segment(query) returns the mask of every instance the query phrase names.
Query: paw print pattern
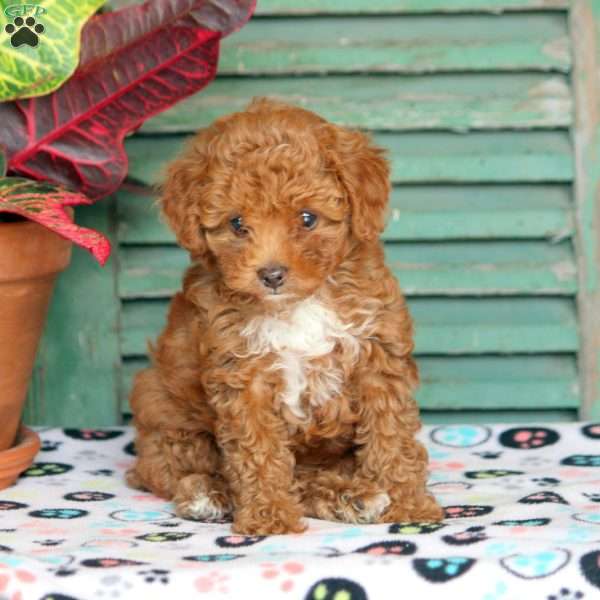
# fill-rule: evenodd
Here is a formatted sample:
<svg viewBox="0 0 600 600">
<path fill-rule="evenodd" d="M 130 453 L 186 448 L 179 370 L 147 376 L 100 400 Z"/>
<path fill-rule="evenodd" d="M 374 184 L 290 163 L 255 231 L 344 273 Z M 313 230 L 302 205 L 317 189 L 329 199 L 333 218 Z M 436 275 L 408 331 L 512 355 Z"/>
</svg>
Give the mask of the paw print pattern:
<svg viewBox="0 0 600 600">
<path fill-rule="evenodd" d="M 43 540 L 34 540 L 34 544 L 35 543 L 41 546 L 50 547 L 57 546 L 65 542 L 67 540 L 63 539 L 47 539 Z"/>
<path fill-rule="evenodd" d="M 262 569 L 262 578 L 269 580 L 278 580 L 282 577 L 284 578 L 279 587 L 282 591 L 287 592 L 291 590 L 294 586 L 294 581 L 290 578 L 301 573 L 304 571 L 304 567 L 300 562 L 289 561 L 277 566 L 273 563 L 264 563 L 261 565 Z"/>
<path fill-rule="evenodd" d="M 62 463 L 38 462 L 33 464 L 25 471 L 21 475 L 21 477 L 38 477 L 60 475 L 72 470 L 74 466 Z"/>
<path fill-rule="evenodd" d="M 29 16 L 25 20 L 19 16 L 10 23 L 5 26 L 5 31 L 10 37 L 11 45 L 16 48 L 24 44 L 35 48 L 39 42 L 39 35 L 44 34 L 45 28 L 41 23 L 37 23 L 34 17 Z"/>
<path fill-rule="evenodd" d="M 501 526 L 514 527 L 538 527 L 548 525 L 552 520 L 548 518 L 533 518 L 531 519 L 527 519 L 519 520 L 515 519 L 511 520 L 505 520 L 494 522 L 493 525 Z"/>
<path fill-rule="evenodd" d="M 462 575 L 472 567 L 475 563 L 474 559 L 459 557 L 450 557 L 448 558 L 436 558 L 414 559 L 413 564 L 416 572 L 429 582 L 434 583 L 444 583 Z"/>
<path fill-rule="evenodd" d="M 173 518 L 175 516 L 172 512 L 157 510 L 140 510 L 126 509 L 111 512 L 110 515 L 111 519 L 122 522 L 150 522 L 167 521 Z"/>
<path fill-rule="evenodd" d="M 554 466 L 555 461 L 549 458 L 543 456 L 535 455 L 527 455 L 522 458 L 519 462 L 520 466 L 526 467 L 529 469 L 534 468 L 541 468 L 546 467 L 550 465 Z"/>
<path fill-rule="evenodd" d="M 592 502 L 595 503 L 600 503 L 600 493 L 584 493 L 583 495 Z"/>
<path fill-rule="evenodd" d="M 389 528 L 389 533 L 394 534 L 401 534 L 405 535 L 418 534 L 424 534 L 433 533 L 446 526 L 444 523 L 420 522 L 402 522 L 393 524 Z"/>
<path fill-rule="evenodd" d="M 113 494 L 96 491 L 78 491 L 80 492 L 75 492 L 64 495 L 64 499 L 67 500 L 81 502 L 102 501 L 110 499 L 116 496 Z"/>
<path fill-rule="evenodd" d="M 106 575 L 100 578 L 99 583 L 99 588 L 96 589 L 95 596 L 101 599 L 109 597 L 110 598 L 118 598 L 127 595 L 130 589 L 133 587 L 131 582 L 127 581 L 126 579 L 115 573 L 111 573 L 110 575 Z"/>
<path fill-rule="evenodd" d="M 209 563 L 210 562 L 224 562 L 234 560 L 242 557 L 245 555 L 230 554 L 224 553 L 222 554 L 212 554 L 198 555 L 184 556 L 183 559 L 188 561 Z"/>
<path fill-rule="evenodd" d="M 580 590 L 573 591 L 567 588 L 561 588 L 557 594 L 552 594 L 547 596 L 547 600 L 580 600 L 584 598 L 584 594 Z"/>
<path fill-rule="evenodd" d="M 23 503 L 12 501 L 7 501 L 3 500 L 1 501 L 0 502 L 0 511 L 17 510 L 23 508 L 27 508 L 28 506 L 29 505 Z"/>
<path fill-rule="evenodd" d="M 227 594 L 229 590 L 226 585 L 229 577 L 216 571 L 212 571 L 196 579 L 194 583 L 197 591 L 201 593 L 211 593 L 217 591 L 223 594 Z"/>
<path fill-rule="evenodd" d="M 564 465 L 580 467 L 600 467 L 600 455 L 574 455 L 567 457 L 561 461 L 561 464 Z"/>
<path fill-rule="evenodd" d="M 412 555 L 417 551 L 417 547 L 414 543 L 407 541 L 384 541 L 373 543 L 355 550 L 356 553 L 362 553 L 371 556 L 391 556 Z"/>
<path fill-rule="evenodd" d="M 450 545 L 470 545 L 488 539 L 488 537 L 485 533 L 484 527 L 479 526 L 475 527 L 471 527 L 462 532 L 447 535 L 442 537 L 444 542 Z"/>
<path fill-rule="evenodd" d="M 583 574 L 588 583 L 596 588 L 600 589 L 600 551 L 596 550 L 582 556 L 580 560 L 580 567 Z"/>
<path fill-rule="evenodd" d="M 154 542 L 169 542 L 178 541 L 189 538 L 193 535 L 192 533 L 178 532 L 174 532 L 169 531 L 165 532 L 159 532 L 147 534 L 136 536 L 136 539 L 143 541 Z"/>
<path fill-rule="evenodd" d="M 130 442 L 123 448 L 123 452 L 128 455 L 131 456 L 136 456 L 136 451 L 134 441 Z"/>
<path fill-rule="evenodd" d="M 103 558 L 86 559 L 80 562 L 82 566 L 90 568 L 112 568 L 124 566 L 143 566 L 145 563 L 138 561 L 126 559 L 107 557 Z"/>
<path fill-rule="evenodd" d="M 473 452 L 472 454 L 484 459 L 491 459 L 489 460 L 501 458 L 502 452 L 483 451 L 479 452 Z"/>
<path fill-rule="evenodd" d="M 57 450 L 62 444 L 62 442 L 58 441 L 46 440 L 42 440 L 40 451 L 44 452 L 48 452 Z"/>
<path fill-rule="evenodd" d="M 572 518 L 577 521 L 595 525 L 600 525 L 600 513 L 594 508 L 593 512 L 577 513 L 572 515 Z"/>
<path fill-rule="evenodd" d="M 526 580 L 536 579 L 550 576 L 559 571 L 567 565 L 571 559 L 570 551 L 558 548 L 538 551 L 515 554 L 503 557 L 500 561 L 501 566 L 513 575 Z"/>
<path fill-rule="evenodd" d="M 542 477 L 540 478 L 532 478 L 532 482 L 536 483 L 539 487 L 551 487 L 556 486 L 560 484 L 560 480 L 555 478 L 547 477 Z"/>
<path fill-rule="evenodd" d="M 141 575 L 146 583 L 160 583 L 165 585 L 169 583 L 169 571 L 162 569 L 149 569 L 151 570 L 141 571 L 137 574 Z"/>
<path fill-rule="evenodd" d="M 584 426 L 582 429 L 583 436 L 593 439 L 600 439 L 600 423 L 595 423 Z"/>
<path fill-rule="evenodd" d="M 448 425 L 434 428 L 430 434 L 432 441 L 442 446 L 457 448 L 473 447 L 485 443 L 491 436 L 491 430 L 487 427 L 472 425 Z"/>
<path fill-rule="evenodd" d="M 523 450 L 535 449 L 540 448 L 554 444 L 559 440 L 559 434 L 555 431 L 551 429 L 539 427 L 533 428 L 512 428 L 505 431 L 500 435 L 499 439 L 501 446 Z"/>
<path fill-rule="evenodd" d="M 100 469 L 96 470 L 86 471 L 88 473 L 95 476 L 105 476 L 109 477 L 113 475 L 114 471 L 110 469 Z"/>
<path fill-rule="evenodd" d="M 470 471 L 466 471 L 464 474 L 466 478 L 471 479 L 491 479 L 510 476 L 515 475 L 522 475 L 523 471 L 508 470 L 496 469 L 490 469 L 488 470 Z"/>
<path fill-rule="evenodd" d="M 445 518 L 449 519 L 468 518 L 473 518 L 486 515 L 492 512 L 493 508 L 492 506 L 474 505 L 456 505 L 445 507 Z"/>
<path fill-rule="evenodd" d="M 254 545 L 255 544 L 265 539 L 265 536 L 249 536 L 234 535 L 230 536 L 225 536 L 216 538 L 215 543 L 218 546 L 224 548 L 234 548 Z"/>
<path fill-rule="evenodd" d="M 67 508 L 49 508 L 47 509 L 35 510 L 28 513 L 32 517 L 52 519 L 73 519 L 83 517 L 89 514 L 89 512 L 84 510 Z"/>
<path fill-rule="evenodd" d="M 367 594 L 363 587 L 353 581 L 343 578 L 328 578 L 316 582 L 309 590 L 304 599 L 305 600 L 335 600 L 339 599 L 348 600 L 367 600 Z"/>
<path fill-rule="evenodd" d="M 569 503 L 560 495 L 553 492 L 545 491 L 540 491 L 526 496 L 518 501 L 519 503 L 528 504 L 535 504 L 550 503 L 561 504 L 565 505 Z"/>
<path fill-rule="evenodd" d="M 80 429 L 68 428 L 63 430 L 63 432 L 66 436 L 76 440 L 91 441 L 107 441 L 124 435 L 124 431 L 118 430 L 106 430 Z"/>
</svg>

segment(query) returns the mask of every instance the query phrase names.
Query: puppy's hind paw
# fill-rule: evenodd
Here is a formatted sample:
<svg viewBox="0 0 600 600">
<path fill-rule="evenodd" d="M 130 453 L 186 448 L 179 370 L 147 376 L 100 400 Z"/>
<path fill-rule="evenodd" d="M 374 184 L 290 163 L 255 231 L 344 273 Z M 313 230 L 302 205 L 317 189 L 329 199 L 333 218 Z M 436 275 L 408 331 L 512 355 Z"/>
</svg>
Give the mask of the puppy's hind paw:
<svg viewBox="0 0 600 600">
<path fill-rule="evenodd" d="M 125 479 L 128 486 L 134 489 L 142 490 L 146 489 L 144 485 L 135 468 L 131 468 L 126 471 L 125 475 Z"/>
</svg>

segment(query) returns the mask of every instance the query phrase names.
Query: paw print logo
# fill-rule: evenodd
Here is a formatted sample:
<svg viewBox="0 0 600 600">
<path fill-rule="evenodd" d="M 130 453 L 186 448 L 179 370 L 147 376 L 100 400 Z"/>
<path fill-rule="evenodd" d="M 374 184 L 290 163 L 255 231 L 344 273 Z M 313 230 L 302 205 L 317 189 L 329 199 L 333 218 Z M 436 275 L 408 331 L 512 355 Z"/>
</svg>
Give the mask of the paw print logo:
<svg viewBox="0 0 600 600">
<path fill-rule="evenodd" d="M 5 26 L 5 31 L 10 37 L 11 45 L 16 48 L 26 44 L 32 47 L 36 47 L 39 42 L 39 36 L 44 33 L 45 27 L 41 23 L 37 23 L 34 17 L 30 16 L 24 19 L 20 16 L 16 16 L 13 21 Z"/>
</svg>

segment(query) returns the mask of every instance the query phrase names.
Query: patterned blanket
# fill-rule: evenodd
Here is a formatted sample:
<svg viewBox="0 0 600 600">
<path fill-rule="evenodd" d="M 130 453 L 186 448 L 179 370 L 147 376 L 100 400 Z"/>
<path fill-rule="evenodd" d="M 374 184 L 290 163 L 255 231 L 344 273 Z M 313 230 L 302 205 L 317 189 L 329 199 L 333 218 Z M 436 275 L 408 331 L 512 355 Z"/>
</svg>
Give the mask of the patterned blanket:
<svg viewBox="0 0 600 600">
<path fill-rule="evenodd" d="M 126 428 L 109 430 L 51 429 L 42 431 L 43 445 L 35 463 L 13 487 L 0 492 L 0 599 L 22 600 L 196 598 L 348 600 L 415 598 L 470 600 L 567 600 L 600 598 L 600 424 L 577 423 L 538 427 L 451 425 L 425 428 L 421 435 L 431 453 L 431 489 L 447 510 L 444 524 L 406 523 L 358 526 L 311 520 L 309 531 L 302 535 L 259 537 L 232 535 L 228 524 L 204 524 L 175 518 L 172 504 L 124 486 L 123 473 L 132 460 L 132 431 Z"/>
</svg>

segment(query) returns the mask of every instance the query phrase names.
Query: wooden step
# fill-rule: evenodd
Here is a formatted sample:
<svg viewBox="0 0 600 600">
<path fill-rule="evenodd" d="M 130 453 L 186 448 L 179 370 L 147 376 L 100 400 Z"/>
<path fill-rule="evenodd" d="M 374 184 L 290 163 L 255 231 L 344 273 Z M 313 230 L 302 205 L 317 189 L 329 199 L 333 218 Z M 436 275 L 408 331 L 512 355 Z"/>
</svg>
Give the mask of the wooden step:
<svg viewBox="0 0 600 600">
<path fill-rule="evenodd" d="M 395 241 L 486 239 L 560 239 L 573 236 L 571 187 L 560 185 L 449 185 L 427 186 L 400 185 L 393 188 L 390 200 L 388 223 L 383 236 L 384 240 Z M 122 244 L 170 244 L 175 242 L 175 237 L 160 217 L 157 205 L 158 193 L 148 188 L 122 188 L 117 192 L 118 238 Z"/>
<path fill-rule="evenodd" d="M 257 5 L 255 15 L 277 15 L 336 14 L 369 14 L 373 13 L 394 14 L 439 12 L 443 13 L 460 12 L 480 12 L 500 13 L 504 11 L 563 10 L 569 7 L 569 0 L 400 0 L 371 0 L 367 2 L 363 0 L 260 0 Z M 116 10 L 126 6 L 139 4 L 139 0 L 108 0 L 102 10 Z"/>
<path fill-rule="evenodd" d="M 459 71 L 534 70 L 567 72 L 572 67 L 566 13 L 495 14 L 427 15 L 335 16 L 279 18 L 254 18 L 240 31 L 224 40 L 219 65 L 219 75 L 261 75 L 351 73 L 417 73 Z"/>
<path fill-rule="evenodd" d="M 371 0 L 367 3 L 363 0 L 304 0 L 300 1 L 280 0 L 262 0 L 258 3 L 256 15 L 295 15 L 318 14 L 369 14 L 373 13 L 394 14 L 439 12 L 443 13 L 460 12 L 480 12 L 500 13 L 504 11 L 555 10 L 566 10 L 570 5 L 569 0 Z M 133 0 L 110 0 L 114 3 L 131 1 Z"/>
<path fill-rule="evenodd" d="M 499 354 L 520 353 L 561 353 L 577 351 L 579 341 L 574 299 L 567 298 L 517 298 L 413 298 L 408 302 L 415 321 L 416 341 L 416 353 L 423 355 Z M 154 340 L 164 327 L 168 300 L 138 300 L 123 301 L 120 329 L 121 354 L 128 357 L 146 355 L 148 340 Z"/>
<path fill-rule="evenodd" d="M 535 131 L 523 132 L 505 131 L 501 132 L 477 132 L 466 134 L 443 132 L 380 133 L 373 136 L 376 143 L 387 149 L 392 168 L 391 178 L 394 183 L 455 183 L 500 182 L 504 183 L 553 182 L 570 182 L 573 178 L 573 165 L 571 141 L 567 131 Z M 129 159 L 129 177 L 131 181 L 147 185 L 153 185 L 163 180 L 166 163 L 177 156 L 189 135 L 168 135 L 150 138 L 140 135 L 126 140 L 125 145 Z"/>
<path fill-rule="evenodd" d="M 577 409 L 580 396 L 575 357 L 566 355 L 551 356 L 547 355 L 531 356 L 495 356 L 419 357 L 418 364 L 421 377 L 421 384 L 416 396 L 422 411 L 434 411 L 439 414 L 443 411 L 494 411 L 525 410 L 556 411 Z M 133 377 L 139 370 L 148 366 L 147 358 L 124 360 L 121 381 L 122 412 L 129 413 L 128 399 Z"/>
<path fill-rule="evenodd" d="M 385 244 L 386 260 L 406 295 L 542 295 L 573 294 L 577 289 L 577 276 L 573 249 L 569 242 L 553 244 L 542 241 L 478 241 L 438 243 L 414 242 L 391 242 Z M 189 264 L 188 254 L 176 245 L 163 246 L 122 246 L 120 253 L 120 267 L 118 275 L 119 293 L 122 298 L 158 298 L 170 296 L 180 288 L 183 273 Z"/>
<path fill-rule="evenodd" d="M 462 73 L 409 76 L 335 75 L 315 77 L 244 78 L 234 77 L 218 77 L 206 90 L 183 101 L 145 122 L 140 131 L 146 133 L 176 133 L 193 131 L 226 114 L 243 110 L 253 96 L 267 96 L 314 111 L 327 120 L 343 125 L 368 129 L 393 131 L 422 130 L 519 129 L 568 127 L 572 121 L 572 103 L 569 81 L 563 74 L 525 73 L 466 74 Z"/>
</svg>

